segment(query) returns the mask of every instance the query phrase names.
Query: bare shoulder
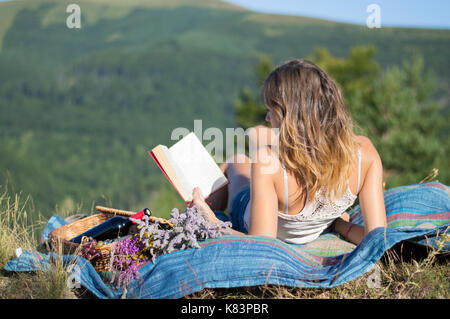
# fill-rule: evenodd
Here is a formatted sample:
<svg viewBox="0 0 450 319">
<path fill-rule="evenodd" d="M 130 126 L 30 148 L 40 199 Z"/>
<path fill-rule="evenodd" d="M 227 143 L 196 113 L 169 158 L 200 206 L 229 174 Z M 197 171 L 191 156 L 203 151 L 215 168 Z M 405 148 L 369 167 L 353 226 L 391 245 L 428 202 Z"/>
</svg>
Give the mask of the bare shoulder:
<svg viewBox="0 0 450 319">
<path fill-rule="evenodd" d="M 262 173 L 265 175 L 270 175 L 272 176 L 276 174 L 281 167 L 281 163 L 278 156 L 277 152 L 269 145 L 264 145 L 266 146 L 261 146 L 256 150 L 255 155 L 251 158 L 252 164 L 253 169 L 258 173 Z"/>
<path fill-rule="evenodd" d="M 381 162 L 381 160 L 379 154 L 377 150 L 370 139 L 368 137 L 364 136 L 356 136 L 357 143 L 359 144 L 361 150 L 362 156 L 362 160 L 367 164 L 371 164 L 375 162 Z"/>
<path fill-rule="evenodd" d="M 383 172 L 383 167 L 381 159 L 378 152 L 372 142 L 368 137 L 364 136 L 357 136 L 357 142 L 360 146 L 362 158 L 361 164 L 362 174 L 362 178 L 361 182 L 363 186 L 361 189 L 363 190 L 366 184 L 366 180 L 368 176 L 372 176 L 372 181 L 375 176 L 375 180 L 382 180 Z"/>
</svg>

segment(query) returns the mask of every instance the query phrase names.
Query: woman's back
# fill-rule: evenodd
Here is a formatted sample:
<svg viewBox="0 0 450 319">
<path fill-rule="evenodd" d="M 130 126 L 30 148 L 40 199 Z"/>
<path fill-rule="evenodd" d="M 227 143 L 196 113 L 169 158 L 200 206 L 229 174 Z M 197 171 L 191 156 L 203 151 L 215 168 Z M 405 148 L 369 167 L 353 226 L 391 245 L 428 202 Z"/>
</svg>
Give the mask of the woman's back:
<svg viewBox="0 0 450 319">
<path fill-rule="evenodd" d="M 316 238 L 326 229 L 331 225 L 334 220 L 342 215 L 349 207 L 353 205 L 364 182 L 371 156 L 367 156 L 367 153 L 373 152 L 370 141 L 367 137 L 361 136 L 357 136 L 358 151 L 358 162 L 349 179 L 347 192 L 341 196 L 333 200 L 328 199 L 321 190 L 317 192 L 314 199 L 309 202 L 308 191 L 303 187 L 299 186 L 293 175 L 288 173 L 277 156 L 270 156 L 270 158 L 279 169 L 273 173 L 274 188 L 277 196 L 278 206 L 278 226 L 277 237 L 287 242 L 299 244 L 311 241 Z M 247 229 L 249 229 L 250 204 L 248 204 L 244 216 L 244 223 Z"/>
<path fill-rule="evenodd" d="M 288 209 L 287 214 L 292 215 L 296 215 L 301 212 L 305 208 L 307 195 L 307 190 L 297 184 L 296 180 L 290 172 L 286 171 L 287 177 L 288 199 L 287 198 Z M 351 194 L 357 196 L 360 189 L 364 182 L 364 180 L 367 170 L 369 159 L 365 155 L 367 151 L 367 143 L 370 142 L 368 138 L 363 136 L 356 136 L 361 154 L 359 188 L 358 187 L 358 174 L 359 170 L 358 163 L 354 167 L 348 183 Z M 275 190 L 277 194 L 279 211 L 286 214 L 286 208 L 285 210 L 286 203 L 284 175 L 282 166 L 280 162 L 278 162 L 280 169 L 275 173 L 274 182 Z"/>
</svg>

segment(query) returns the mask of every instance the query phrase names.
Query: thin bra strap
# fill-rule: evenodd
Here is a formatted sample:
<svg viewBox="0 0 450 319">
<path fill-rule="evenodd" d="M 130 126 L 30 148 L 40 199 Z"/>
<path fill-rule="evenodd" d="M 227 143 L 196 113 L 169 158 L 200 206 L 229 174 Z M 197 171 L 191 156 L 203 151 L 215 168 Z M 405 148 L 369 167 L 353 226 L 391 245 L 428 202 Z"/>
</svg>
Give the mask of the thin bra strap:
<svg viewBox="0 0 450 319">
<path fill-rule="evenodd" d="M 357 190 L 357 194 L 359 193 L 360 183 L 361 167 L 361 151 L 359 147 L 358 150 L 358 179 Z"/>
<path fill-rule="evenodd" d="M 288 186 L 287 175 L 285 167 L 283 163 L 282 164 L 283 174 L 284 178 L 285 194 L 285 213 L 288 214 Z"/>
</svg>

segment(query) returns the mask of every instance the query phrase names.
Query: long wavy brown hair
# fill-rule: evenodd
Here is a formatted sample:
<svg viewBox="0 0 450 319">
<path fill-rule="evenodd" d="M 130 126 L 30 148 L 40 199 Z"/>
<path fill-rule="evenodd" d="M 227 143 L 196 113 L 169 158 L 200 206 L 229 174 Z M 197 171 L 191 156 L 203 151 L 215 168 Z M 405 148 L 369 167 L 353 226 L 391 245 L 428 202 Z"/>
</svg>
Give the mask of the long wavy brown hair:
<svg viewBox="0 0 450 319">
<path fill-rule="evenodd" d="M 286 62 L 270 73 L 266 79 L 262 88 L 262 94 L 266 107 L 273 110 L 280 123 L 279 140 L 278 148 L 280 158 L 287 170 L 293 173 L 299 186 L 307 190 L 309 201 L 313 200 L 318 190 L 323 189 L 324 195 L 332 200 L 341 196 L 347 191 L 348 181 L 357 162 L 357 144 L 353 130 L 353 121 L 343 102 L 339 88 L 333 79 L 317 65 L 305 59 L 294 59 Z"/>
</svg>

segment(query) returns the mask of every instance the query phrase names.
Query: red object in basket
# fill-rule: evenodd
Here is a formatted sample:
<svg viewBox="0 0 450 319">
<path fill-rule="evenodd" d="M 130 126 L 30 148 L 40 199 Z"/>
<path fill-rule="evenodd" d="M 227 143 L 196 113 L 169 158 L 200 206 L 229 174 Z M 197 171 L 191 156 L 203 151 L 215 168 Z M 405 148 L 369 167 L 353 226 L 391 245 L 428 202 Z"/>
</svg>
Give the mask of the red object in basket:
<svg viewBox="0 0 450 319">
<path fill-rule="evenodd" d="M 151 212 L 148 208 L 144 208 L 143 210 L 131 216 L 130 218 L 141 220 L 142 220 L 145 215 L 150 216 L 151 216 Z M 135 223 L 134 221 L 131 222 Z"/>
</svg>

